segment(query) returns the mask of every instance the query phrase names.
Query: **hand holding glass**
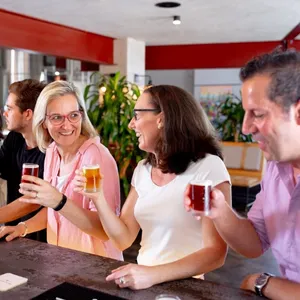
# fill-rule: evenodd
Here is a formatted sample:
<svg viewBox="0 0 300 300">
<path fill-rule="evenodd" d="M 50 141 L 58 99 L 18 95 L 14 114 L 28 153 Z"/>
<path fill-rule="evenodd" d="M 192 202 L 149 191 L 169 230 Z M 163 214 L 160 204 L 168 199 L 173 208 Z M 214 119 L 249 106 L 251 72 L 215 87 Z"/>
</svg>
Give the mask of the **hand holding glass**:
<svg viewBox="0 0 300 300">
<path fill-rule="evenodd" d="M 22 167 L 22 176 L 25 175 L 29 175 L 33 176 L 38 177 L 39 167 L 39 165 L 38 164 L 28 163 L 24 163 Z M 30 183 L 32 182 L 22 179 L 22 182 L 25 183 Z"/>
<path fill-rule="evenodd" d="M 189 199 L 190 197 L 191 202 L 192 214 L 195 216 L 207 216 L 210 214 L 211 206 L 211 199 L 212 181 L 208 180 L 201 180 L 195 179 L 190 182 Z"/>
<path fill-rule="evenodd" d="M 101 180 L 100 169 L 99 165 L 95 164 L 96 165 L 87 165 L 83 166 L 83 173 L 87 180 L 85 186 L 84 191 L 89 193 L 93 193 L 101 191 L 100 190 L 100 184 Z"/>
</svg>

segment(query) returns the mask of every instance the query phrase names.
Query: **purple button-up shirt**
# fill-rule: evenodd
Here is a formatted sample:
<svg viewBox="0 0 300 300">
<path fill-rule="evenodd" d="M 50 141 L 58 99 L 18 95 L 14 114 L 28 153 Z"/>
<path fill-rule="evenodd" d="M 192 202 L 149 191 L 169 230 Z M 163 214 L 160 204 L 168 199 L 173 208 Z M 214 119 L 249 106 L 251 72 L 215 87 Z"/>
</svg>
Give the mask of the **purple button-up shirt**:
<svg viewBox="0 0 300 300">
<path fill-rule="evenodd" d="M 268 162 L 265 174 L 261 184 L 261 191 L 257 196 L 255 201 L 248 215 L 248 217 L 254 226 L 262 243 L 263 251 L 266 251 L 270 246 L 279 265 L 283 277 L 300 283 L 300 182 L 299 177 L 295 186 L 293 176 L 293 170 L 291 165 L 286 163 Z"/>
</svg>

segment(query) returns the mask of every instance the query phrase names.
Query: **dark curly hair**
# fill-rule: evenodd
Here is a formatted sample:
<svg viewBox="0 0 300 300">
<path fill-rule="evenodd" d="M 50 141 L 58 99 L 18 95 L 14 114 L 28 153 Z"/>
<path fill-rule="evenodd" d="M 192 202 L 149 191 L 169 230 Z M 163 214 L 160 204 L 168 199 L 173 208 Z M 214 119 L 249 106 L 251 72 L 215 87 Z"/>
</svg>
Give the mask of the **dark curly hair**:
<svg viewBox="0 0 300 300">
<path fill-rule="evenodd" d="M 22 113 L 28 109 L 34 110 L 36 102 L 41 92 L 46 85 L 46 83 L 33 79 L 24 79 L 26 80 L 19 81 L 12 83 L 9 87 L 8 92 L 11 93 L 15 94 L 17 97 L 15 105 L 18 106 L 21 112 Z"/>
<path fill-rule="evenodd" d="M 215 131 L 202 108 L 192 96 L 187 92 L 179 87 L 168 85 L 159 85 L 148 88 L 143 92 L 150 95 L 150 104 L 160 112 L 163 112 L 164 118 L 164 124 L 159 141 L 156 146 L 155 152 L 158 158 L 158 163 L 153 153 L 149 153 L 146 162 L 161 169 L 163 173 L 170 173 L 181 174 L 186 170 L 189 164 L 203 158 L 209 153 L 218 156 L 223 159 L 220 145 L 216 137 Z"/>
<path fill-rule="evenodd" d="M 272 52 L 255 57 L 246 64 L 240 71 L 240 78 L 243 82 L 257 75 L 266 75 L 270 76 L 271 80 L 268 91 L 268 98 L 272 101 L 282 106 L 285 111 L 289 111 L 291 105 L 300 100 L 300 53 L 294 49 L 289 49 L 283 52 L 279 47 Z"/>
</svg>

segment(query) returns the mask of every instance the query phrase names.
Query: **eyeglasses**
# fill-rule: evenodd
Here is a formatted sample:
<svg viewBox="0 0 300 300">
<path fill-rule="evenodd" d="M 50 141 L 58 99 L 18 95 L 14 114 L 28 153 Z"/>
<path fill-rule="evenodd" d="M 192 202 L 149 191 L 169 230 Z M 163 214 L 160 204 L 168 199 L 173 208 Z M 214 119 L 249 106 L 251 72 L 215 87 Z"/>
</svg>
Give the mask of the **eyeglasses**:
<svg viewBox="0 0 300 300">
<path fill-rule="evenodd" d="M 60 125 L 64 123 L 66 117 L 70 123 L 76 123 L 81 120 L 82 116 L 82 111 L 73 111 L 66 115 L 64 115 L 56 114 L 46 115 L 51 123 L 51 124 L 56 125 Z"/>
<path fill-rule="evenodd" d="M 134 109 L 133 112 L 133 116 L 135 120 L 138 120 L 136 112 L 158 112 L 162 111 L 158 108 L 149 109 L 151 108 L 147 109 Z"/>
</svg>

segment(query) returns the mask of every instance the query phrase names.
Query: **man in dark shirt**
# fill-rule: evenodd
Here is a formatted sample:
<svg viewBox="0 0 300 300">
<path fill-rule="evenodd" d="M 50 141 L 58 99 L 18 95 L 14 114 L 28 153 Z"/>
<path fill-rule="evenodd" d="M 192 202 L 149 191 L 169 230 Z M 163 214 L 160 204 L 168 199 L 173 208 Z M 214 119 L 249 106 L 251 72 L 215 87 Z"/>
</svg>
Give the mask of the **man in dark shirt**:
<svg viewBox="0 0 300 300">
<path fill-rule="evenodd" d="M 34 109 L 38 96 L 46 85 L 36 80 L 29 79 L 17 82 L 10 85 L 9 89 L 9 93 L 3 115 L 5 119 L 9 133 L 0 149 L 0 176 L 7 181 L 7 205 L 0 208 L 0 223 L 6 223 L 6 225 L 16 225 L 25 220 L 29 219 L 39 210 L 40 206 L 21 202 L 16 200 L 22 196 L 19 192 L 19 185 L 21 181 L 22 169 L 23 163 L 35 163 L 39 165 L 39 177 L 43 179 L 44 163 L 45 155 L 38 148 L 32 130 L 32 121 Z M 45 241 L 45 231 L 36 233 L 26 236 L 31 238 Z M 23 222 L 18 226 L 25 226 Z"/>
</svg>

